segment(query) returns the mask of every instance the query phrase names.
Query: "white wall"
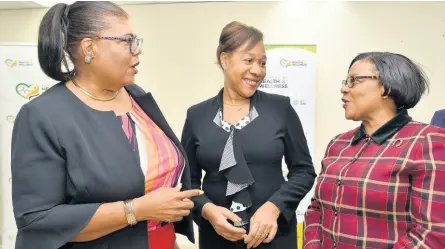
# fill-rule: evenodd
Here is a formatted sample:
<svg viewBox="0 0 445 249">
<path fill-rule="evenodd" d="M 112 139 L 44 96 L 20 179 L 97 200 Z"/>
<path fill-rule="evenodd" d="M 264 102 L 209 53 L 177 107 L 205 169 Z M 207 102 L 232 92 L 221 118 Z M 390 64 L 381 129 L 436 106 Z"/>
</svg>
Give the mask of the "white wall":
<svg viewBox="0 0 445 249">
<path fill-rule="evenodd" d="M 240 20 L 257 27 L 265 33 L 265 43 L 291 43 L 302 44 L 315 43 L 317 47 L 317 62 L 316 153 L 314 161 L 318 167 L 326 145 L 333 136 L 355 126 L 355 123 L 344 120 L 339 91 L 342 79 L 344 79 L 350 61 L 357 53 L 374 50 L 399 52 L 422 64 L 431 81 L 431 91 L 411 113 L 415 119 L 426 122 L 430 120 L 434 110 L 445 107 L 445 99 L 441 98 L 445 92 L 445 37 L 445 3 L 333 3 L 313 2 L 308 4 L 288 3 L 225 3 L 183 4 L 140 6 L 130 6 L 125 9 L 132 15 L 132 21 L 138 33 L 145 38 L 144 51 L 141 58 L 142 62 L 138 83 L 153 92 L 176 133 L 180 135 L 187 107 L 193 104 L 215 95 L 222 85 L 222 76 L 215 63 L 215 52 L 219 35 L 223 26 L 233 20 Z"/>
<path fill-rule="evenodd" d="M 353 127 L 358 124 L 344 120 L 339 91 L 341 82 L 345 77 L 350 60 L 358 53 L 373 50 L 399 52 L 422 64 L 431 81 L 431 91 L 411 113 L 414 118 L 420 121 L 429 122 L 436 109 L 445 108 L 445 3 L 437 2 L 424 3 L 420 2 L 320 2 L 300 3 L 296 2 L 278 3 L 253 2 L 249 3 L 194 3 L 124 6 L 131 16 L 133 25 L 140 36 L 144 37 L 144 46 L 137 83 L 153 93 L 177 135 L 181 134 L 186 111 L 189 106 L 215 95 L 222 86 L 222 76 L 215 63 L 215 52 L 220 32 L 224 25 L 233 20 L 239 20 L 258 28 L 265 33 L 265 43 L 317 44 L 317 48 L 316 135 L 316 151 L 314 161 L 317 170 L 326 145 L 332 137 Z M 0 42 L 36 42 L 37 28 L 45 10 L 19 10 L 15 11 L 0 11 Z"/>
</svg>

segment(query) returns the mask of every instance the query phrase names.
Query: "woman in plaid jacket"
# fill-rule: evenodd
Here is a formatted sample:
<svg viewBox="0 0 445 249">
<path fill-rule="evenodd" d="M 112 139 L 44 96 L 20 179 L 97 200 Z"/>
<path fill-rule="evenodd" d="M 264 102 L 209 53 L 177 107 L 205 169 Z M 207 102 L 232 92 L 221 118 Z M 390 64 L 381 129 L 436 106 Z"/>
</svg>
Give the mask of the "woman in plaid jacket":
<svg viewBox="0 0 445 249">
<path fill-rule="evenodd" d="M 305 222 L 304 249 L 327 248 L 429 248 L 434 249 L 445 248 L 445 129 L 413 121 L 406 110 L 414 107 L 428 87 L 427 80 L 420 68 L 409 59 L 402 55 L 390 53 L 372 52 L 358 55 L 350 64 L 348 75 L 341 89 L 343 105 L 346 119 L 362 122 L 360 127 L 339 135 L 332 139 L 327 148 L 322 164 L 322 169 L 316 184 L 314 199 L 306 215 Z"/>
</svg>

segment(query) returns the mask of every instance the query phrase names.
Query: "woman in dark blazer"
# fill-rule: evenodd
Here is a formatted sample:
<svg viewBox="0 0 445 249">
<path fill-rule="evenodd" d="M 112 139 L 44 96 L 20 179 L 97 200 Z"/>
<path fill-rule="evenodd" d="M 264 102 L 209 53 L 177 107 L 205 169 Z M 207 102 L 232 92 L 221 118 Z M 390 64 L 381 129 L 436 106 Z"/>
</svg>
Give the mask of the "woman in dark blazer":
<svg viewBox="0 0 445 249">
<path fill-rule="evenodd" d="M 202 187 L 206 194 L 192 199 L 195 203 L 195 220 L 199 226 L 199 244 L 201 249 L 262 248 L 296 249 L 296 209 L 300 201 L 312 187 L 315 175 L 311 158 L 300 120 L 290 103 L 289 98 L 272 94 L 256 91 L 266 74 L 266 58 L 261 32 L 238 22 L 232 22 L 223 29 L 217 53 L 218 62 L 224 73 L 224 88 L 214 97 L 189 108 L 182 136 L 182 142 L 189 158 L 192 183 L 192 188 L 201 188 L 201 171 L 206 171 Z M 282 161 L 283 155 L 289 169 L 288 182 L 283 178 Z"/>
<path fill-rule="evenodd" d="M 22 107 L 15 122 L 12 139 L 12 189 L 14 212 L 18 229 L 15 249 L 92 249 L 96 248 L 125 249 L 171 249 L 179 247 L 175 244 L 175 232 L 184 234 L 193 242 L 193 231 L 190 213 L 193 203 L 189 198 L 200 194 L 199 189 L 180 192 L 179 188 L 190 189 L 189 167 L 183 148 L 166 121 L 152 96 L 133 84 L 141 51 L 142 40 L 136 36 L 128 22 L 128 16 L 121 8 L 111 2 L 77 2 L 72 5 L 58 4 L 51 8 L 43 18 L 39 32 L 38 52 L 40 65 L 48 76 L 60 82 L 40 96 Z M 67 65 L 67 56 L 74 63 L 74 69 L 66 68 L 67 72 L 62 72 L 61 63 Z"/>
<path fill-rule="evenodd" d="M 445 108 L 444 110 L 440 110 L 435 112 L 433 117 L 431 121 L 431 125 L 437 126 L 443 128 L 445 128 Z"/>
</svg>

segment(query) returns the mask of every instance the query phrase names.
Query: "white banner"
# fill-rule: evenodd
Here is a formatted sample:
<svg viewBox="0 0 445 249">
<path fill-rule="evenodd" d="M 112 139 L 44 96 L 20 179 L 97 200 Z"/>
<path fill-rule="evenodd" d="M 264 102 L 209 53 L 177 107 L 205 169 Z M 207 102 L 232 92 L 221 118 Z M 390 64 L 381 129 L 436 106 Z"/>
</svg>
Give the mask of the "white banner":
<svg viewBox="0 0 445 249">
<path fill-rule="evenodd" d="M 16 226 L 12 208 L 11 187 L 10 153 L 11 149 L 11 139 L 13 124 L 17 113 L 23 104 L 39 96 L 51 86 L 54 85 L 55 81 L 46 76 L 41 69 L 38 61 L 37 50 L 37 46 L 33 44 L 0 43 L 0 83 L 1 87 L 0 96 L 0 164 L 1 179 L 0 191 L 1 195 L 0 216 L 0 229 L 2 237 L 2 249 L 15 249 Z M 26 154 L 26 151 L 21 152 Z"/>
<path fill-rule="evenodd" d="M 315 101 L 316 79 L 316 45 L 274 45 L 265 45 L 267 58 L 267 75 L 260 86 L 259 90 L 270 93 L 278 94 L 290 97 L 291 103 L 299 116 L 306 136 L 310 153 L 313 159 L 315 156 Z M 304 214 L 310 204 L 310 200 L 313 194 L 311 191 L 301 202 L 297 210 L 297 221 L 302 223 Z M 287 167 L 283 160 L 283 171 L 287 173 Z"/>
</svg>

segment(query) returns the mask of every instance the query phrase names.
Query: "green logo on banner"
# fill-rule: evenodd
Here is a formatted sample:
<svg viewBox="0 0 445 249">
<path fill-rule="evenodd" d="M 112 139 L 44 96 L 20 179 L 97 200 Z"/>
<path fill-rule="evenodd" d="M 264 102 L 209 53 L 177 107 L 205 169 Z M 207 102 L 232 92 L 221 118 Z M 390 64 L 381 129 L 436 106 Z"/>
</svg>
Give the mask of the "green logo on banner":
<svg viewBox="0 0 445 249">
<path fill-rule="evenodd" d="M 5 65 L 11 68 L 18 66 L 19 67 L 29 67 L 34 65 L 32 61 L 28 60 L 26 61 L 22 60 L 18 60 L 6 59 L 5 61 Z"/>
<path fill-rule="evenodd" d="M 18 83 L 16 86 L 16 93 L 20 96 L 28 100 L 30 100 L 40 95 L 50 87 L 44 86 L 40 86 L 36 84 L 30 84 L 22 83 Z"/>
<path fill-rule="evenodd" d="M 18 62 L 19 61 L 8 59 L 7 60 L 6 58 L 5 63 L 8 67 L 12 68 L 16 66 L 17 66 Z"/>
</svg>

